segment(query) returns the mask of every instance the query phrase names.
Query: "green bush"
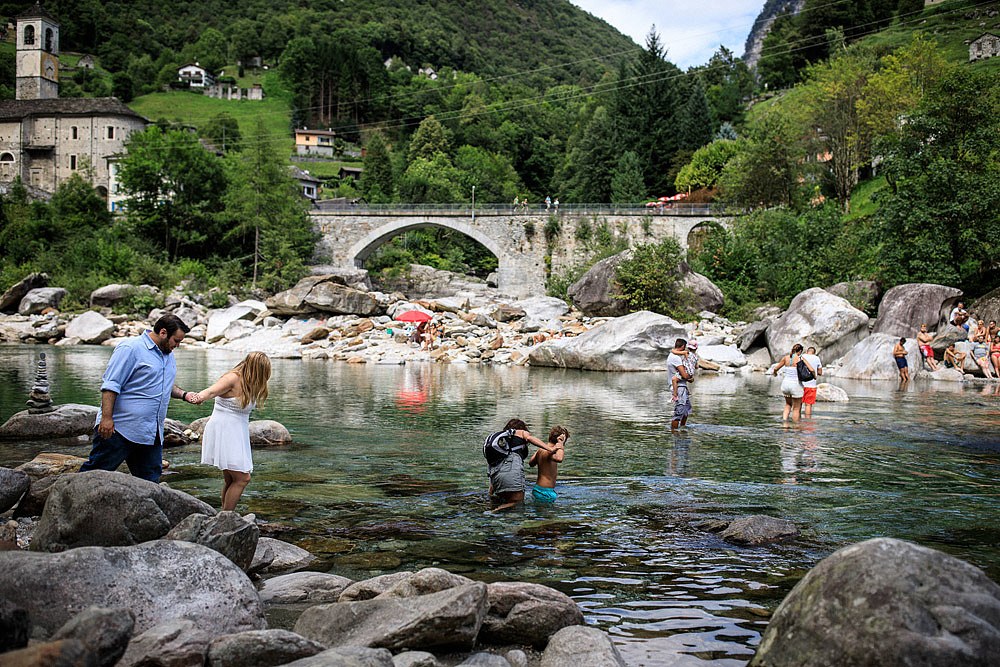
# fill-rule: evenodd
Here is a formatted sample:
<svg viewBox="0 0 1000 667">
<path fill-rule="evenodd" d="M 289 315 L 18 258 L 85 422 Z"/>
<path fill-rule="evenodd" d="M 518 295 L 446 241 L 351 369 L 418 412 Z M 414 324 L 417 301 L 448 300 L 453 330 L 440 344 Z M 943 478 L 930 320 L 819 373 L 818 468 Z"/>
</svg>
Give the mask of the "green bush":
<svg viewBox="0 0 1000 667">
<path fill-rule="evenodd" d="M 656 244 L 639 245 L 633 248 L 632 257 L 619 264 L 616 279 L 621 291 L 621 298 L 625 300 L 631 310 L 648 310 L 670 316 L 680 321 L 686 320 L 692 311 L 692 295 L 678 284 L 678 268 L 682 255 L 679 243 L 671 237 Z"/>
<path fill-rule="evenodd" d="M 552 216 L 547 221 L 544 228 L 544 234 L 547 242 L 551 244 L 561 231 L 561 224 L 558 218 Z"/>
<path fill-rule="evenodd" d="M 576 227 L 575 234 L 576 239 L 585 242 L 591 238 L 592 232 L 592 228 L 589 221 L 584 216 L 578 220 Z"/>
<path fill-rule="evenodd" d="M 528 239 L 532 239 L 535 233 L 535 226 L 534 222 L 529 220 L 524 223 L 524 228 L 525 234 Z"/>
<path fill-rule="evenodd" d="M 162 308 L 165 302 L 163 294 L 144 289 L 133 288 L 128 291 L 125 297 L 116 303 L 113 308 L 114 312 L 122 314 L 137 314 L 144 317 L 155 308 Z"/>
</svg>

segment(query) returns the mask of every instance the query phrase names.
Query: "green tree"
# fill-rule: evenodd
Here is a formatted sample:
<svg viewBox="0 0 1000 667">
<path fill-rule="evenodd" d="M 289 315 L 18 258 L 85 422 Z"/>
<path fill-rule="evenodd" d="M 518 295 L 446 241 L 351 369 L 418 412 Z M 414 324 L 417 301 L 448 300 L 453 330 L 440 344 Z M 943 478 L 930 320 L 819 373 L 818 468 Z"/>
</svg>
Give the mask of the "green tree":
<svg viewBox="0 0 1000 667">
<path fill-rule="evenodd" d="M 468 201 L 471 197 L 471 189 L 467 194 L 460 182 L 461 176 L 444 153 L 438 152 L 432 158 L 418 157 L 408 166 L 398 183 L 397 201 L 403 201 L 413 203 L 454 203 Z"/>
<path fill-rule="evenodd" d="M 369 137 L 363 162 L 363 169 L 359 184 L 361 191 L 369 202 L 376 203 L 386 203 L 391 201 L 394 190 L 394 183 L 391 158 L 389 147 L 383 135 L 378 132 L 373 132 Z"/>
<path fill-rule="evenodd" d="M 796 206 L 801 204 L 803 183 L 807 167 L 805 160 L 806 153 L 803 138 L 807 133 L 801 123 L 790 114 L 780 109 L 772 109 L 747 130 L 747 136 L 739 142 L 739 151 L 726 165 L 719 180 L 723 198 L 733 204 L 742 208 L 753 208 L 761 206 L 784 205 Z"/>
<path fill-rule="evenodd" d="M 576 201 L 597 202 L 608 202 L 611 196 L 611 177 L 618 159 L 615 137 L 615 125 L 604 106 L 597 108 L 578 142 L 571 150 L 560 172 L 559 185 L 561 189 L 568 191 L 567 199 Z"/>
<path fill-rule="evenodd" d="M 134 95 L 134 84 L 132 78 L 125 72 L 117 72 L 112 75 L 112 95 L 125 103 L 131 101 Z"/>
<path fill-rule="evenodd" d="M 740 148 L 739 142 L 732 140 L 717 140 L 695 151 L 690 162 L 681 169 L 674 183 L 678 191 L 683 192 L 703 188 L 715 188 L 729 162 L 738 155 Z"/>
<path fill-rule="evenodd" d="M 213 28 L 207 28 L 202 33 L 196 44 L 192 45 L 195 58 L 200 65 L 213 74 L 223 68 L 227 63 L 228 42 L 221 32 Z"/>
<path fill-rule="evenodd" d="M 632 151 L 625 151 L 619 159 L 611 181 L 611 201 L 615 203 L 634 203 L 642 201 L 646 196 L 646 189 L 643 180 L 642 170 L 637 154 Z"/>
<path fill-rule="evenodd" d="M 621 262 L 617 268 L 615 280 L 619 287 L 621 296 L 632 310 L 647 310 L 684 319 L 690 309 L 690 295 L 678 284 L 679 274 L 678 269 L 681 259 L 681 249 L 676 239 L 668 238 L 656 244 L 644 244 L 635 246 L 632 250 L 631 256 Z"/>
<path fill-rule="evenodd" d="M 244 18 L 235 22 L 231 29 L 231 42 L 233 53 L 237 59 L 245 66 L 250 58 L 260 55 L 260 37 L 257 23 L 250 19 Z"/>
<path fill-rule="evenodd" d="M 224 152 L 239 150 L 242 138 L 237 120 L 228 113 L 223 112 L 215 116 L 199 129 L 199 136 Z"/>
<path fill-rule="evenodd" d="M 408 160 L 411 164 L 419 159 L 433 160 L 436 154 L 440 153 L 446 156 L 450 154 L 450 143 L 444 128 L 432 115 L 422 120 L 412 138 L 409 147 Z"/>
<path fill-rule="evenodd" d="M 700 79 L 696 77 L 689 97 L 681 112 L 678 125 L 679 136 L 678 147 L 682 150 L 695 150 L 708 143 L 712 140 L 714 124 L 703 84 Z"/>
</svg>

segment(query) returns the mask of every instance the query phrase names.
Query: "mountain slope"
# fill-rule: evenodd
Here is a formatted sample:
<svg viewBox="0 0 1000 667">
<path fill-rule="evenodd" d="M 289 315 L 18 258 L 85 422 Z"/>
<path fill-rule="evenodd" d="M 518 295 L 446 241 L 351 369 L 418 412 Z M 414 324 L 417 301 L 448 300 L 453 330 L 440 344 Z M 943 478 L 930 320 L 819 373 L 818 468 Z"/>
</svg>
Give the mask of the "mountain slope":
<svg viewBox="0 0 1000 667">
<path fill-rule="evenodd" d="M 801 11 L 805 4 L 805 0 L 767 0 L 763 8 L 753 24 L 745 45 L 745 51 L 743 58 L 749 68 L 754 68 L 760 57 L 763 42 L 767 35 L 771 25 L 777 17 L 786 11 L 797 14 Z"/>
</svg>

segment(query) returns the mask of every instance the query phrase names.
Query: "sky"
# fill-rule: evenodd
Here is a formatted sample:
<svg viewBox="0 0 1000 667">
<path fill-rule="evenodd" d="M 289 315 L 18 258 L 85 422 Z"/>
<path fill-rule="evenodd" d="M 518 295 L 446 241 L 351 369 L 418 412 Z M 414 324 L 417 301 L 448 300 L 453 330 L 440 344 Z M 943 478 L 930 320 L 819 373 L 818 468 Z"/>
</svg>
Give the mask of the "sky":
<svg viewBox="0 0 1000 667">
<path fill-rule="evenodd" d="M 667 58 L 683 69 L 692 66 L 705 64 L 720 45 L 727 46 L 737 57 L 742 56 L 745 42 L 755 19 L 763 7 L 765 0 L 570 0 L 577 6 L 606 21 L 640 45 L 644 45 L 646 36 L 653 24 L 667 50 Z"/>
</svg>

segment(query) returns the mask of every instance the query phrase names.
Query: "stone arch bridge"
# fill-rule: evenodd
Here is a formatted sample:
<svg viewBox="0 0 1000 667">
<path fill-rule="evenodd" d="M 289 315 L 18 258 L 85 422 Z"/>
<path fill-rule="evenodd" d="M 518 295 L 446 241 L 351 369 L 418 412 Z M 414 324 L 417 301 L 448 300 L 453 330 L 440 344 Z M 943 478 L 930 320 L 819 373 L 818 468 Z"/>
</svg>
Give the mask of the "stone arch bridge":
<svg viewBox="0 0 1000 667">
<path fill-rule="evenodd" d="M 444 227 L 469 236 L 487 248 L 498 260 L 497 285 L 503 293 L 519 298 L 545 294 L 546 268 L 556 273 L 588 259 L 590 251 L 580 229 L 594 230 L 602 225 L 631 245 L 653 242 L 672 236 L 686 249 L 698 230 L 714 225 L 728 227 L 731 217 L 708 205 L 675 204 L 672 208 L 651 210 L 628 206 L 594 205 L 563 208 L 556 214 L 542 211 L 516 212 L 497 210 L 472 210 L 468 207 L 437 207 L 433 209 L 395 204 L 387 208 L 359 207 L 311 213 L 313 224 L 320 237 L 316 250 L 317 261 L 343 268 L 360 268 L 374 251 L 392 238 L 407 231 L 429 227 Z"/>
</svg>

